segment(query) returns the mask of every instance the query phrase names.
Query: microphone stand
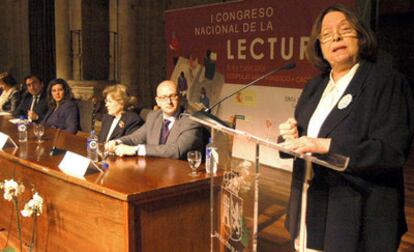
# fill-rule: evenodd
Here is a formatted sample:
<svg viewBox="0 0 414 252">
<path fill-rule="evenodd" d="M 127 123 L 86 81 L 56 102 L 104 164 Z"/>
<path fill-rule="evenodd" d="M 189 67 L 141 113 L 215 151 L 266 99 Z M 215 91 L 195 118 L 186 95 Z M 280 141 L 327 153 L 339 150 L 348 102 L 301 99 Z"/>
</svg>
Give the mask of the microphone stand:
<svg viewBox="0 0 414 252">
<path fill-rule="evenodd" d="M 62 154 L 66 152 L 66 150 L 57 148 L 56 145 L 57 140 L 60 135 L 61 130 L 59 129 L 58 128 L 54 139 L 52 148 L 50 152 L 49 153 L 50 156 L 53 156 Z"/>
<path fill-rule="evenodd" d="M 191 115 L 194 117 L 212 123 L 216 123 L 226 127 L 228 127 L 228 124 L 216 116 L 211 114 L 211 110 L 215 107 L 222 103 L 224 101 L 243 90 L 249 87 L 266 78 L 271 75 L 276 73 L 282 70 L 287 70 L 292 69 L 297 66 L 294 62 L 290 62 L 272 70 L 264 75 L 263 75 L 249 83 L 226 96 L 218 101 L 208 108 L 196 112 Z"/>
</svg>

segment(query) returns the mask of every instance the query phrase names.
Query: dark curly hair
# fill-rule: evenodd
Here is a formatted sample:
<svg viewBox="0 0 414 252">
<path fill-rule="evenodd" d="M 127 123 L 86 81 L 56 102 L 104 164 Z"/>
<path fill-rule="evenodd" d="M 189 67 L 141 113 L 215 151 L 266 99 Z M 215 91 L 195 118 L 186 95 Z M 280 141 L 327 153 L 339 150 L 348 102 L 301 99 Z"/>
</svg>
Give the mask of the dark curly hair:
<svg viewBox="0 0 414 252">
<path fill-rule="evenodd" d="M 54 108 L 57 106 L 56 102 L 53 98 L 52 94 L 52 90 L 53 86 L 60 84 L 63 88 L 64 92 L 63 102 L 65 100 L 69 100 L 73 98 L 72 92 L 70 87 L 67 82 L 64 79 L 58 78 L 50 81 L 47 89 L 47 93 L 49 102 L 49 106 L 50 108 Z"/>
</svg>

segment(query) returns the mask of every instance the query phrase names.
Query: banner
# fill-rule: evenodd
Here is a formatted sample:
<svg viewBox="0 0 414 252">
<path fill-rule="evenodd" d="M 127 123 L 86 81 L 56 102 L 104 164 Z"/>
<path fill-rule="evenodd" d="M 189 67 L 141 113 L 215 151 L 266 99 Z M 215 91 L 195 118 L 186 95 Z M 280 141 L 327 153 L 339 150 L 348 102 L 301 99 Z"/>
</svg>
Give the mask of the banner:
<svg viewBox="0 0 414 252">
<path fill-rule="evenodd" d="M 274 1 L 256 0 L 216 4 L 192 8 L 168 11 L 165 14 L 166 25 L 165 34 L 168 43 L 167 54 L 167 66 L 170 75 L 179 56 L 189 59 L 193 63 L 203 64 L 206 68 L 206 78 L 213 77 L 215 70 L 224 75 L 224 83 L 243 84 L 249 82 L 285 63 L 294 61 L 297 65 L 295 71 L 284 72 L 268 77 L 257 85 L 297 88 L 302 88 L 306 81 L 318 72 L 305 60 L 305 50 L 308 42 L 312 24 L 320 10 L 337 1 L 328 0 L 310 1 L 293 0 L 289 1 Z M 339 2 L 353 6 L 354 1 L 343 0 Z"/>
</svg>

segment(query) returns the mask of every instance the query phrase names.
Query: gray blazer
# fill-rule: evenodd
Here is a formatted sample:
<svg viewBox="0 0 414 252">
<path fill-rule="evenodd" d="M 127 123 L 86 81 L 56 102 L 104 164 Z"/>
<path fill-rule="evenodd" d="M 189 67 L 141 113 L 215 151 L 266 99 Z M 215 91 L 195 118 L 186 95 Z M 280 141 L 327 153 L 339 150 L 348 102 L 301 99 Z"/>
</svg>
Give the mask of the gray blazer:
<svg viewBox="0 0 414 252">
<path fill-rule="evenodd" d="M 199 124 L 191 120 L 188 116 L 184 116 L 181 112 L 170 131 L 166 144 L 159 144 L 163 118 L 162 111 L 155 111 L 148 114 L 144 125 L 129 135 L 119 138 L 122 143 L 129 145 L 133 145 L 144 144 L 146 149 L 146 156 L 154 156 L 186 160 L 186 153 L 191 150 L 201 150 L 204 148 L 203 143 L 202 126 Z"/>
</svg>

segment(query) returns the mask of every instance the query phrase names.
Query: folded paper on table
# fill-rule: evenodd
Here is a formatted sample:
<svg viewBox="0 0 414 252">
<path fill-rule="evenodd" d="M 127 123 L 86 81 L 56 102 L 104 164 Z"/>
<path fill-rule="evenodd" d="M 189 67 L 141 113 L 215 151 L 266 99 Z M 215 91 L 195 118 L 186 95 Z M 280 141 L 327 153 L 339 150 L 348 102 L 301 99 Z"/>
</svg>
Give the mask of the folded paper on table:
<svg viewBox="0 0 414 252">
<path fill-rule="evenodd" d="M 2 149 L 6 146 L 6 142 L 7 143 L 9 139 L 10 141 L 10 143 L 16 148 L 18 148 L 18 146 L 13 140 L 13 139 L 8 136 L 8 135 L 1 132 L 0 133 L 0 149 Z"/>
<path fill-rule="evenodd" d="M 76 153 L 71 152 L 67 150 L 63 158 L 58 167 L 63 173 L 79 178 L 84 179 L 84 177 L 89 167 L 90 166 L 94 168 L 100 172 L 104 171 L 100 168 L 93 162 L 90 159 Z"/>
</svg>

